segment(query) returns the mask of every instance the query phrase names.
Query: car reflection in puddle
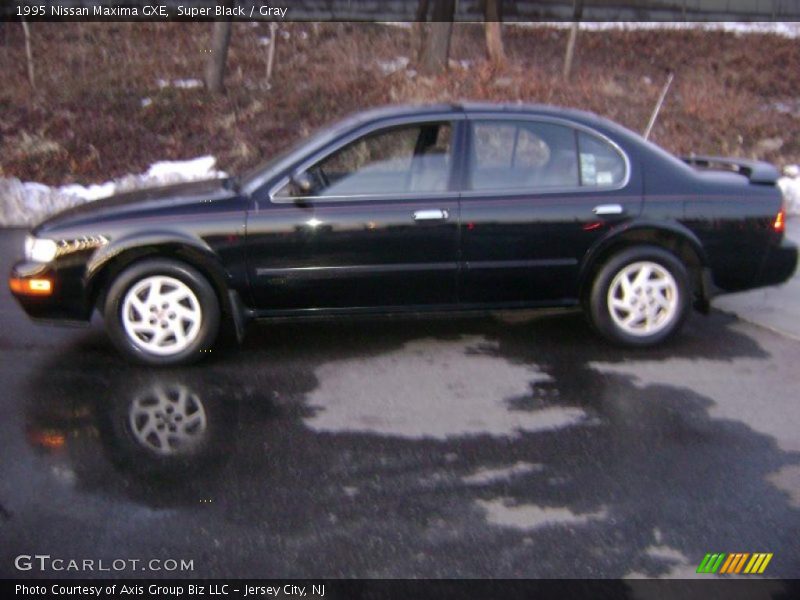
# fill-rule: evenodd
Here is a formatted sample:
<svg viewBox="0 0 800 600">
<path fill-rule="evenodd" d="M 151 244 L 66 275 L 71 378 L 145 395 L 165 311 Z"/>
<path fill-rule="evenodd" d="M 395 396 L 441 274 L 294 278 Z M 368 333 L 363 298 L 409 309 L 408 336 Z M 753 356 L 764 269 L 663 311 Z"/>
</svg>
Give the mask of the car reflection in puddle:
<svg viewBox="0 0 800 600">
<path fill-rule="evenodd" d="M 203 403 L 197 393 L 181 383 L 168 384 L 156 383 L 135 397 L 129 405 L 128 427 L 135 440 L 148 450 L 162 457 L 176 456 L 192 452 L 206 440 L 208 422 Z"/>
<path fill-rule="evenodd" d="M 170 503 L 196 497 L 195 487 L 203 484 L 229 457 L 235 445 L 239 403 L 225 399 L 231 395 L 218 385 L 211 385 L 200 375 L 162 372 L 128 371 L 109 385 L 85 383 L 82 393 L 39 395 L 28 405 L 26 434 L 28 442 L 50 461 L 50 471 L 55 477 L 84 491 L 123 491 L 146 504 Z"/>
</svg>

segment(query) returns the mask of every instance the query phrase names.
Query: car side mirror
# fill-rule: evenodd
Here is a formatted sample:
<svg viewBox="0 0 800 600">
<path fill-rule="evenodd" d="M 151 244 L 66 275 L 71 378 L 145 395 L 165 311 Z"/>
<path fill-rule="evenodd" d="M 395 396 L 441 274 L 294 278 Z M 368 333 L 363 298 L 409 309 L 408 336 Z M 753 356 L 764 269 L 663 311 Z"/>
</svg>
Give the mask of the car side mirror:
<svg viewBox="0 0 800 600">
<path fill-rule="evenodd" d="M 291 183 L 294 190 L 298 195 L 306 196 L 311 194 L 313 190 L 313 182 L 311 177 L 305 170 L 294 174 L 291 178 Z"/>
</svg>

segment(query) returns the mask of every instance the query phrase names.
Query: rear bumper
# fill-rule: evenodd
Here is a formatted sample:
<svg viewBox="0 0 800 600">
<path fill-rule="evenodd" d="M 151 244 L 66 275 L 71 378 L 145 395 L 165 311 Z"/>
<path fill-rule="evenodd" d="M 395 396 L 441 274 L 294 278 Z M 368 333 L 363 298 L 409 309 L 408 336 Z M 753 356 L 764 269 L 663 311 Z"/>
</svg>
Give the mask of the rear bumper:
<svg viewBox="0 0 800 600">
<path fill-rule="evenodd" d="M 87 322 L 91 317 L 91 310 L 86 300 L 81 278 L 72 273 L 52 269 L 49 265 L 23 261 L 14 265 L 9 276 L 9 286 L 12 293 L 28 316 L 36 320 L 70 323 Z"/>
<path fill-rule="evenodd" d="M 798 260 L 798 249 L 796 245 L 788 240 L 784 239 L 780 245 L 770 248 L 766 256 L 756 284 L 757 287 L 773 285 L 777 285 L 783 283 L 792 277 L 796 271 Z"/>
</svg>

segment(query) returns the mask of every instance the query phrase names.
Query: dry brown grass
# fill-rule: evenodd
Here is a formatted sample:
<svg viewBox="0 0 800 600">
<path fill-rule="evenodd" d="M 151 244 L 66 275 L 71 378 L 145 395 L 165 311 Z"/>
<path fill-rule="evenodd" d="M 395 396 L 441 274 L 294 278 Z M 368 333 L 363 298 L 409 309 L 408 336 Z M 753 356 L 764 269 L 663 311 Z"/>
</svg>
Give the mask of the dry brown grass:
<svg viewBox="0 0 800 600">
<path fill-rule="evenodd" d="M 267 24 L 235 23 L 225 96 L 211 97 L 202 89 L 158 88 L 158 79 L 201 78 L 210 36 L 211 24 L 155 23 L 102 23 L 34 24 L 32 32 L 38 82 L 35 94 L 26 82 L 22 35 L 18 24 L 6 23 L 0 29 L 0 68 L 5 76 L 0 95 L 0 175 L 53 183 L 100 181 L 145 169 L 152 161 L 214 154 L 223 169 L 235 172 L 256 164 L 286 144 L 333 119 L 362 108 L 388 103 L 469 99 L 542 102 L 593 110 L 640 132 L 644 128 L 668 71 L 677 74 L 652 138 L 670 150 L 757 156 L 783 164 L 800 162 L 800 43 L 772 36 L 685 31 L 580 33 L 572 79 L 563 81 L 560 72 L 567 31 L 505 27 L 509 67 L 497 72 L 485 62 L 480 25 L 457 25 L 451 54 L 455 62 L 447 74 L 431 79 L 410 76 L 403 70 L 385 76 L 375 62 L 411 55 L 409 30 L 374 24 L 285 24 L 279 34 L 272 88 L 265 87 L 266 49 L 258 40 L 269 33 Z M 776 111 L 776 102 L 789 104 L 791 112 Z"/>
</svg>

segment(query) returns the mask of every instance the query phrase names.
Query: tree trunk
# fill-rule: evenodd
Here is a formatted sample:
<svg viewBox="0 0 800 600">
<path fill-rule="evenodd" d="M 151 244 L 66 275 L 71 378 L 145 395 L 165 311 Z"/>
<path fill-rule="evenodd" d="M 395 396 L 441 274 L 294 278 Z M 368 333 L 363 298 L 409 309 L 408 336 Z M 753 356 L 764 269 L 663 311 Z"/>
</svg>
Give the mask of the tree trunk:
<svg viewBox="0 0 800 600">
<path fill-rule="evenodd" d="M 448 68 L 450 39 L 452 32 L 452 22 L 433 22 L 425 25 L 425 39 L 423 43 L 422 54 L 422 58 L 420 64 L 420 71 L 425 75 L 435 75 L 443 72 Z"/>
<path fill-rule="evenodd" d="M 421 63 L 422 57 L 422 50 L 425 36 L 427 16 L 429 8 L 429 0 L 419 0 L 415 17 L 415 21 L 412 26 L 411 37 L 412 48 L 411 55 L 417 63 Z"/>
<path fill-rule="evenodd" d="M 496 66 L 501 66 L 505 65 L 506 59 L 504 48 L 501 23 L 502 17 L 501 10 L 502 0 L 484 0 L 485 33 L 486 47 L 488 57 L 490 62 Z"/>
<path fill-rule="evenodd" d="M 563 77 L 569 80 L 574 56 L 574 51 L 576 43 L 580 20 L 582 15 L 584 0 L 574 0 L 574 10 L 572 26 L 570 30 L 565 56 L 563 71 Z"/>
<path fill-rule="evenodd" d="M 206 86 L 209 91 L 213 93 L 220 93 L 224 88 L 224 79 L 227 57 L 231 34 L 232 25 L 232 21 L 216 21 L 213 25 L 211 52 L 207 62 L 205 78 Z"/>
<path fill-rule="evenodd" d="M 30 31 L 28 23 L 23 18 L 22 23 L 24 36 L 28 78 L 31 88 L 36 89 L 34 67 L 30 36 Z"/>
<path fill-rule="evenodd" d="M 419 65 L 420 71 L 425 75 L 433 75 L 441 73 L 447 69 L 455 8 L 455 0 L 434 0 L 432 22 L 424 24 Z"/>
<path fill-rule="evenodd" d="M 577 37 L 579 24 L 578 21 L 573 21 L 570 30 L 566 51 L 563 69 L 563 75 L 564 79 L 569 79 L 572 67 L 574 55 L 574 49 Z"/>
</svg>

